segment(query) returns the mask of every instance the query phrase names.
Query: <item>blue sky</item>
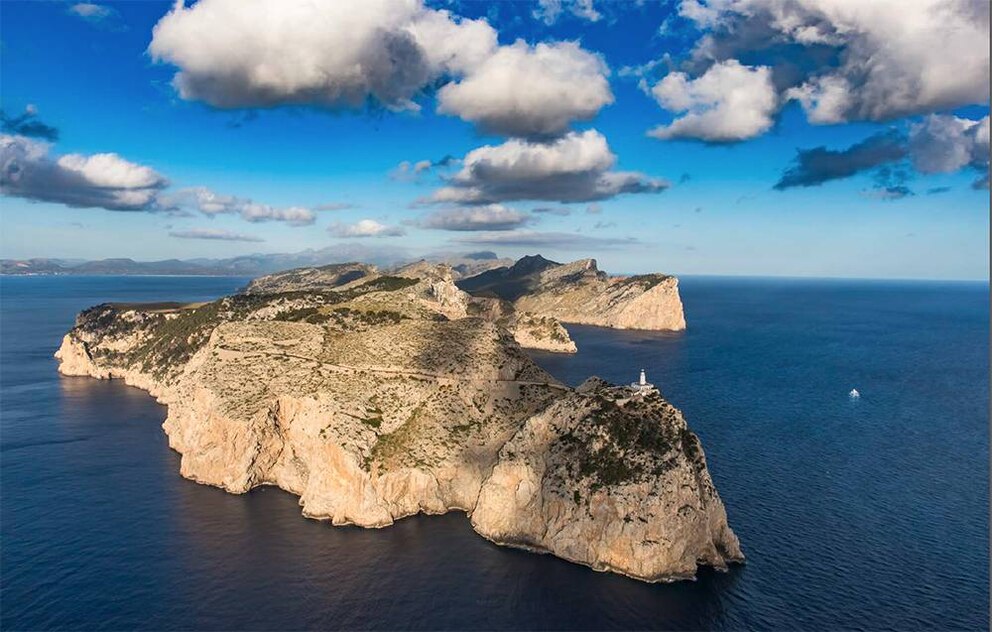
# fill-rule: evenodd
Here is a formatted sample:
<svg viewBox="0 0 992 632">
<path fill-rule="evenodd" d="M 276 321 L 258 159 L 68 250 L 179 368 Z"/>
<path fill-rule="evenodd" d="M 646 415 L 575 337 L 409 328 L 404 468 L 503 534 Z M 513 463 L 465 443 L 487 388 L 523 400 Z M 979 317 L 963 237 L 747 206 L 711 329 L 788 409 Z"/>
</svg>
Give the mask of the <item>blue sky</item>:
<svg viewBox="0 0 992 632">
<path fill-rule="evenodd" d="M 4 2 L 0 7 L 2 105 L 7 121 L 24 114 L 57 130 L 57 136 L 5 130 L 26 148 L 47 145 L 48 166 L 66 154 L 87 157 L 106 152 L 158 175 L 137 208 L 109 210 L 117 204 L 55 202 L 45 191 L 68 185 L 63 178 L 34 190 L 5 176 L 0 243 L 3 257 L 130 258 L 141 259 L 216 257 L 339 246 L 348 252 L 396 251 L 410 255 L 491 250 L 508 257 L 537 252 L 563 261 L 593 255 L 611 272 L 987 279 L 989 254 L 989 191 L 974 184 L 988 168 L 987 117 L 984 147 L 952 169 L 943 153 L 960 147 L 925 143 L 946 136 L 919 134 L 932 115 L 962 122 L 953 141 L 971 143 L 989 105 L 972 94 L 988 94 L 988 13 L 985 5 L 984 48 L 960 63 L 984 66 L 984 85 L 938 85 L 932 102 L 893 105 L 887 93 L 843 112 L 837 120 L 824 125 L 776 85 L 775 106 L 754 105 L 769 117 L 768 127 L 755 133 L 744 120 L 728 132 L 734 138 L 649 137 L 648 129 L 670 125 L 685 113 L 665 107 L 650 89 L 677 72 L 691 83 L 732 58 L 726 55 L 698 62 L 701 39 L 749 18 L 734 14 L 690 20 L 695 3 L 564 3 L 557 18 L 537 4 L 516 2 L 433 4 L 416 11 L 448 10 L 453 23 L 482 18 L 496 31 L 502 48 L 521 38 L 532 53 L 536 44 L 577 41 L 583 52 L 601 58 L 612 103 L 598 107 L 590 119 L 574 115 L 563 129 L 541 137 L 481 131 L 468 114 L 439 114 L 436 87 L 455 80 L 445 73 L 434 76 L 413 97 L 419 113 L 368 96 L 360 107 L 277 95 L 268 103 L 215 107 L 210 99 L 227 98 L 212 87 L 183 96 L 172 83 L 176 70 L 223 74 L 240 61 L 238 48 L 265 46 L 244 36 L 209 54 L 194 18 L 176 28 L 167 60 L 155 61 L 148 51 L 155 25 L 170 11 L 170 3 L 134 2 L 82 6 L 58 2 Z M 398 178 L 399 163 L 464 157 L 475 148 L 513 143 L 540 146 L 590 130 L 604 138 L 617 161 L 611 170 L 638 173 L 644 192 L 602 194 L 602 198 L 563 203 L 550 192 L 545 199 L 507 198 L 460 203 L 425 202 L 457 175 L 463 162 Z M 899 137 L 899 156 L 811 186 L 773 188 L 803 151 L 822 146 L 840 152 L 887 131 Z M 750 72 L 737 75 L 761 98 L 760 68 L 782 69 L 791 53 L 765 47 L 750 52 L 734 41 L 733 56 Z M 483 224 L 446 231 L 435 215 L 478 218 L 493 212 L 512 219 L 507 225 Z M 233 199 L 222 212 L 209 212 L 186 191 L 198 187 Z M 920 64 L 913 56 L 932 42 L 905 41 L 907 73 Z M 269 219 L 286 207 L 307 209 L 311 221 Z M 248 221 L 240 210 L 247 202 L 264 206 L 265 221 Z M 808 75 L 807 79 L 843 71 L 845 62 L 832 60 Z M 488 94 L 471 95 L 473 108 L 493 103 Z M 854 50 L 860 43 L 830 41 L 835 51 Z M 868 16 L 862 26 L 867 43 L 877 36 Z M 662 60 L 639 75 L 633 68 Z M 235 85 L 232 99 L 247 94 Z M 599 18 L 581 13 L 589 5 Z M 296 45 L 284 36 L 279 46 Z M 842 154 L 831 165 L 855 156 Z"/>
</svg>

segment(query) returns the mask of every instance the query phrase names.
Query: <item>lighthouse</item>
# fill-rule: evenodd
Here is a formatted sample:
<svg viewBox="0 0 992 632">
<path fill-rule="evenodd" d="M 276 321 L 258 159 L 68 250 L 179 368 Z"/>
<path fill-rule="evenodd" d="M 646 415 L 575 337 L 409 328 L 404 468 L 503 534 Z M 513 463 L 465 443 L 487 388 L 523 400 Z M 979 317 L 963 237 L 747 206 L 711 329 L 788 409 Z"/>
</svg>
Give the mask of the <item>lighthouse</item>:
<svg viewBox="0 0 992 632">
<path fill-rule="evenodd" d="M 644 369 L 641 369 L 638 381 L 630 384 L 630 388 L 637 394 L 647 394 L 656 390 L 654 385 L 648 382 L 646 377 L 646 373 Z"/>
</svg>

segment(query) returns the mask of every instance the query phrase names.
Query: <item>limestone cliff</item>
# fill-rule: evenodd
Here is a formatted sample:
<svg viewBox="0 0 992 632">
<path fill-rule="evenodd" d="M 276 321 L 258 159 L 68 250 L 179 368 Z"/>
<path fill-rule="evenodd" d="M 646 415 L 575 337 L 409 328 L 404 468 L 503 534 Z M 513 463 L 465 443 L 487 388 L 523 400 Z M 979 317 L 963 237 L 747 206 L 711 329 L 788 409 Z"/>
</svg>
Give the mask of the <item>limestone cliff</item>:
<svg viewBox="0 0 992 632">
<path fill-rule="evenodd" d="M 728 525 L 725 511 L 708 472 L 701 446 L 680 413 L 655 391 L 643 396 L 591 377 L 584 385 L 530 418 L 501 449 L 496 467 L 483 486 L 471 521 L 478 532 L 497 543 L 544 551 L 572 561 L 650 581 L 693 576 L 700 562 L 719 568 L 743 559 L 739 544 Z"/>
<path fill-rule="evenodd" d="M 418 512 L 467 511 L 477 531 L 496 543 L 544 550 L 572 561 L 650 581 L 691 577 L 698 563 L 722 567 L 743 557 L 708 473 L 700 445 L 678 412 L 656 394 L 640 395 L 593 380 L 573 392 L 535 365 L 504 326 L 479 317 L 448 318 L 428 298 L 431 278 L 382 277 L 326 291 L 236 295 L 205 304 L 105 304 L 82 312 L 57 353 L 62 374 L 123 379 L 150 392 L 169 407 L 164 427 L 171 447 L 181 454 L 181 475 L 240 494 L 260 485 L 275 485 L 299 496 L 304 515 L 341 524 L 381 527 Z"/>
<path fill-rule="evenodd" d="M 517 310 L 554 318 L 563 322 L 629 329 L 682 331 L 686 325 L 676 277 L 654 274 L 623 277 L 611 277 L 599 270 L 594 259 L 585 259 L 563 265 L 539 256 L 523 257 L 511 267 L 491 270 L 458 282 L 459 287 L 475 295 L 496 296 L 512 302 Z"/>
</svg>

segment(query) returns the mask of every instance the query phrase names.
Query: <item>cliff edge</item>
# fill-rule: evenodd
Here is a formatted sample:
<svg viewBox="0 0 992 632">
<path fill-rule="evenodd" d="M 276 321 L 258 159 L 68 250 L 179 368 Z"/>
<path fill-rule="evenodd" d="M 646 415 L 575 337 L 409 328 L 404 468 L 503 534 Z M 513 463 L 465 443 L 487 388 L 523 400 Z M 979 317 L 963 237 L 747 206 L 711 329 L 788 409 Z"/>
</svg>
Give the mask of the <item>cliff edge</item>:
<svg viewBox="0 0 992 632">
<path fill-rule="evenodd" d="M 499 544 L 545 551 L 570 561 L 652 582 L 693 577 L 699 563 L 719 568 L 744 559 L 708 472 L 700 443 L 680 414 L 655 391 L 639 392 L 592 379 L 573 391 L 533 364 L 509 331 L 495 321 L 460 313 L 457 301 L 432 287 L 432 277 L 361 276 L 330 289 L 240 294 L 201 304 L 104 304 L 82 312 L 57 353 L 62 374 L 122 379 L 148 391 L 169 407 L 164 427 L 171 447 L 181 454 L 181 475 L 240 494 L 260 485 L 274 485 L 299 496 L 304 515 L 337 523 L 381 528 L 406 515 L 462 510 L 469 514 L 475 531 Z"/>
<path fill-rule="evenodd" d="M 495 296 L 511 302 L 517 310 L 554 318 L 565 323 L 575 323 L 615 328 L 669 331 L 683 331 L 686 325 L 677 279 L 670 275 L 652 274 L 623 277 L 611 277 L 599 270 L 595 259 L 585 259 L 566 264 L 557 263 L 536 255 L 521 258 L 513 266 L 494 269 L 458 281 L 459 287 L 476 296 Z"/>
</svg>

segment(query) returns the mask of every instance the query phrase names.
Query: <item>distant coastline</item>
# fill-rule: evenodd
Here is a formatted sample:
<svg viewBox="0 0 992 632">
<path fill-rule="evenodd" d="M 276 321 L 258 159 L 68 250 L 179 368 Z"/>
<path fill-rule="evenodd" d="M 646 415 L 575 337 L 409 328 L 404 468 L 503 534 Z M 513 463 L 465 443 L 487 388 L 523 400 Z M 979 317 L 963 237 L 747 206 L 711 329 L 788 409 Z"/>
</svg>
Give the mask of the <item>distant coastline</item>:
<svg viewBox="0 0 992 632">
<path fill-rule="evenodd" d="M 44 257 L 0 260 L 0 276 L 184 276 L 255 277 L 295 268 L 327 265 L 352 260 L 347 251 L 340 248 L 327 247 L 320 249 L 309 249 L 294 253 L 258 253 L 222 259 L 171 259 L 152 261 L 138 261 L 128 258 L 111 258 L 95 260 Z M 460 272 L 479 272 L 494 266 L 510 264 L 512 260 L 501 259 L 493 252 L 481 251 L 442 257 L 444 261 Z M 387 267 L 409 262 L 403 258 L 362 257 L 367 263 Z"/>
</svg>

